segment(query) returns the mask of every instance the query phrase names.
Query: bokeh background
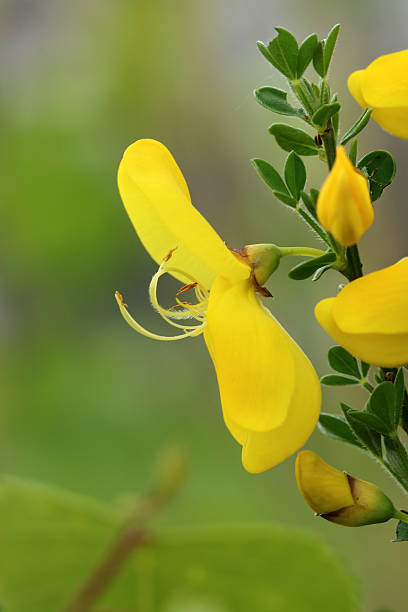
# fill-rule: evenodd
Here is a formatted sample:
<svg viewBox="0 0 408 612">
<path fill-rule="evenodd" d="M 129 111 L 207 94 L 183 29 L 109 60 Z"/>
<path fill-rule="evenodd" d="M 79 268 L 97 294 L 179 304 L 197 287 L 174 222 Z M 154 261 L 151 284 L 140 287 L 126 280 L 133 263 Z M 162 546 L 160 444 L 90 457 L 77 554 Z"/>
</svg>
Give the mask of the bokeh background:
<svg viewBox="0 0 408 612">
<path fill-rule="evenodd" d="M 256 104 L 251 91 L 259 85 L 284 85 L 256 49 L 255 40 L 271 40 L 276 24 L 290 28 L 300 40 L 315 30 L 322 37 L 336 21 L 343 24 L 331 72 L 332 87 L 340 92 L 346 129 L 361 112 L 345 88 L 347 75 L 379 55 L 405 47 L 408 6 L 405 1 L 349 0 L 342 2 L 252 0 L 159 0 L 5 0 L 1 9 L 2 98 L 1 103 L 2 179 L 0 283 L 1 385 L 0 440 L 0 470 L 106 500 L 147 486 L 152 461 L 162 446 L 177 442 L 190 450 L 190 477 L 181 494 L 161 518 L 162 523 L 173 525 L 271 521 L 302 527 L 321 534 L 361 579 L 366 612 L 387 608 L 405 611 L 406 546 L 392 543 L 392 524 L 355 530 L 338 527 L 314 518 L 296 490 L 292 459 L 262 475 L 250 476 L 240 466 L 240 450 L 222 423 L 215 375 L 201 338 L 177 343 L 155 343 L 134 333 L 121 319 L 112 292 L 122 290 L 136 318 L 155 331 L 165 331 L 148 303 L 147 285 L 156 267 L 140 245 L 118 197 L 115 172 L 124 148 L 138 137 L 153 137 L 166 143 L 181 166 L 197 206 L 231 246 L 263 242 L 317 246 L 313 237 L 297 218 L 276 201 L 249 164 L 250 157 L 263 157 L 280 167 L 284 159 L 266 128 L 278 118 Z M 406 253 L 406 204 L 407 146 L 371 123 L 360 140 L 362 153 L 385 147 L 395 155 L 398 169 L 395 181 L 376 206 L 376 223 L 363 239 L 361 253 L 367 271 L 393 263 Z M 318 299 L 335 293 L 340 277 L 333 272 L 317 283 L 291 281 L 285 276 L 291 262 L 284 262 L 268 285 L 275 297 L 269 306 L 311 358 L 320 375 L 326 373 L 325 352 L 332 343 L 314 320 L 313 308 Z M 380 468 L 356 450 L 328 440 L 316 431 L 308 444 L 332 464 L 381 485 L 398 506 L 407 508 L 407 500 Z M 306 159 L 314 186 L 319 187 L 325 170 L 316 158 Z M 337 411 L 339 390 L 324 391 L 324 410 Z M 364 401 L 364 391 L 346 390 L 343 395 L 357 408 Z M 164 282 L 163 301 L 171 303 L 174 285 Z"/>
</svg>

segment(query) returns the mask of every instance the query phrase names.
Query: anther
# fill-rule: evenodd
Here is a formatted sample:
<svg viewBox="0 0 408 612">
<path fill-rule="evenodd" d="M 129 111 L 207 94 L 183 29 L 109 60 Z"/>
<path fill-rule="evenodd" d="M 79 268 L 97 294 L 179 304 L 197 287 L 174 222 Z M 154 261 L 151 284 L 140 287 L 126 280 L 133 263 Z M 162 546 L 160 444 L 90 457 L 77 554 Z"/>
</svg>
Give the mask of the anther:
<svg viewBox="0 0 408 612">
<path fill-rule="evenodd" d="M 124 303 L 122 294 L 119 293 L 119 291 L 115 291 L 115 295 L 119 301 L 122 306 L 127 307 L 129 306 L 125 303 Z"/>
<path fill-rule="evenodd" d="M 180 295 L 180 294 L 185 292 L 196 287 L 198 284 L 198 282 L 195 282 L 185 285 L 182 287 L 177 291 L 176 295 Z"/>
<path fill-rule="evenodd" d="M 170 250 L 163 260 L 163 262 L 168 262 L 170 259 L 173 253 L 178 247 L 177 246 Z"/>
</svg>

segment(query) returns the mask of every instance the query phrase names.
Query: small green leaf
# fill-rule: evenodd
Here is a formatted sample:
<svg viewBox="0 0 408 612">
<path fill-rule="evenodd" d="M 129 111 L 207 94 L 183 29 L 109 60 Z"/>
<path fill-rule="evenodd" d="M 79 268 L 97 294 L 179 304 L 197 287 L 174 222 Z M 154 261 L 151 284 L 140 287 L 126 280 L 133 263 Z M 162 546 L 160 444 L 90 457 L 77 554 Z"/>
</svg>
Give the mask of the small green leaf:
<svg viewBox="0 0 408 612">
<path fill-rule="evenodd" d="M 267 46 L 261 41 L 257 41 L 257 43 L 256 43 L 259 50 L 269 62 L 273 64 L 272 57 L 269 51 Z"/>
<path fill-rule="evenodd" d="M 329 33 L 325 42 L 324 49 L 324 54 L 325 74 L 327 74 L 328 69 L 330 65 L 336 42 L 339 34 L 340 24 L 336 24 Z"/>
<path fill-rule="evenodd" d="M 316 211 L 316 207 L 312 199 L 306 192 L 302 191 L 301 193 L 301 197 L 304 204 L 307 209 L 314 218 L 317 218 Z"/>
<path fill-rule="evenodd" d="M 329 414 L 321 413 L 318 424 L 320 431 L 329 437 L 363 448 L 365 446 L 359 441 L 346 421 L 340 417 Z"/>
<path fill-rule="evenodd" d="M 287 194 L 289 197 L 289 193 L 283 180 L 278 172 L 267 162 L 259 158 L 251 159 L 251 161 L 258 174 L 271 189 L 280 193 Z"/>
<path fill-rule="evenodd" d="M 320 381 L 322 384 L 330 386 L 342 386 L 359 384 L 358 380 L 345 377 L 337 375 L 326 375 L 321 378 Z"/>
<path fill-rule="evenodd" d="M 306 170 L 303 161 L 293 150 L 289 155 L 286 161 L 284 171 L 285 180 L 288 187 L 296 202 L 298 202 L 300 198 L 300 193 L 305 186 L 306 178 Z"/>
<path fill-rule="evenodd" d="M 290 125 L 276 123 L 269 128 L 269 132 L 274 136 L 279 146 L 286 151 L 294 151 L 299 155 L 307 156 L 318 155 L 318 149 L 313 138 L 302 130 L 288 126 Z"/>
<path fill-rule="evenodd" d="M 312 117 L 313 124 L 317 126 L 322 128 L 326 126 L 329 119 L 340 110 L 341 106 L 337 101 L 333 103 L 327 104 L 322 105 L 318 110 L 316 110 Z"/>
<path fill-rule="evenodd" d="M 364 172 L 368 176 L 371 198 L 374 203 L 381 195 L 383 191 L 392 181 L 395 175 L 396 168 L 395 161 L 391 154 L 388 151 L 378 150 L 368 154 L 361 159 L 358 164 L 358 168 Z"/>
<path fill-rule="evenodd" d="M 339 124 L 339 112 L 338 112 L 333 115 L 331 119 L 334 132 L 335 133 L 336 141 L 338 140 Z M 331 103 L 337 102 L 338 97 L 336 93 L 331 99 Z"/>
<path fill-rule="evenodd" d="M 349 152 L 349 158 L 353 165 L 356 166 L 357 158 L 357 154 L 358 142 L 356 138 L 351 144 Z"/>
<path fill-rule="evenodd" d="M 394 413 L 396 402 L 396 397 L 395 388 L 392 382 L 386 380 L 377 386 L 372 393 L 367 403 L 363 414 L 366 413 L 374 416 L 381 421 L 382 425 L 381 433 L 388 434 L 394 431 L 395 427 L 394 422 Z M 373 427 L 378 431 L 380 431 L 377 427 Z"/>
<path fill-rule="evenodd" d="M 287 205 L 295 209 L 297 205 L 297 201 L 295 200 L 289 195 L 280 192 L 274 191 L 273 193 L 277 199 L 278 199 L 286 205 Z"/>
<path fill-rule="evenodd" d="M 399 368 L 398 372 L 394 381 L 395 400 L 394 411 L 394 425 L 396 429 L 400 422 L 402 411 L 405 393 L 405 385 L 404 380 L 403 369 Z"/>
<path fill-rule="evenodd" d="M 349 412 L 349 416 L 358 421 L 377 432 L 387 436 L 391 433 L 390 427 L 382 420 L 374 414 L 364 411 L 353 410 Z"/>
<path fill-rule="evenodd" d="M 304 280 L 308 278 L 313 275 L 315 271 L 325 264 L 333 263 L 336 259 L 336 254 L 332 252 L 329 252 L 319 257 L 317 257 L 301 263 L 291 269 L 288 275 L 291 279 L 296 280 Z"/>
<path fill-rule="evenodd" d="M 287 102 L 287 93 L 280 89 L 266 86 L 255 90 L 254 94 L 257 101 L 263 106 L 269 110 L 279 114 L 290 116 L 304 116 L 304 113 L 302 109 L 296 109 Z"/>
<path fill-rule="evenodd" d="M 366 108 L 362 114 L 352 126 L 344 135 L 341 139 L 340 144 L 344 145 L 352 139 L 356 137 L 366 126 L 371 116 L 372 110 L 371 108 Z"/>
<path fill-rule="evenodd" d="M 328 360 L 331 367 L 335 370 L 344 374 L 360 379 L 360 373 L 357 362 L 356 358 L 346 351 L 343 347 L 339 346 L 334 346 L 329 349 L 328 354 Z"/>
<path fill-rule="evenodd" d="M 324 41 L 319 41 L 315 49 L 313 57 L 313 65 L 315 69 L 319 76 L 323 77 L 325 76 L 324 53 Z"/>
<path fill-rule="evenodd" d="M 367 363 L 363 361 L 360 361 L 362 374 L 363 378 L 366 378 L 371 366 Z"/>
<path fill-rule="evenodd" d="M 311 198 L 314 205 L 316 207 L 320 191 L 314 188 L 311 188 L 310 193 Z"/>
<path fill-rule="evenodd" d="M 399 542 L 408 541 L 408 524 L 402 521 L 399 521 L 397 525 L 396 532 L 396 536 L 393 542 Z M 403 510 L 401 511 L 407 514 L 407 512 Z"/>
<path fill-rule="evenodd" d="M 316 270 L 312 278 L 313 283 L 319 280 L 325 272 L 333 268 L 329 265 L 326 265 Z"/>
<path fill-rule="evenodd" d="M 296 78 L 298 50 L 298 45 L 294 36 L 287 30 L 281 27 L 277 27 L 278 36 L 273 39 L 268 45 L 268 49 L 271 59 L 269 60 L 275 67 L 279 71 L 287 77 L 287 78 L 292 80 Z"/>
<path fill-rule="evenodd" d="M 350 407 L 343 403 L 340 404 L 344 415 L 351 428 L 359 440 L 372 452 L 377 456 L 381 458 L 382 454 L 381 435 L 377 432 L 371 429 L 366 423 L 354 418 L 354 413 L 359 411 L 355 411 Z"/>
<path fill-rule="evenodd" d="M 300 78 L 303 74 L 311 61 L 317 45 L 318 43 L 318 39 L 316 34 L 310 34 L 302 43 L 299 49 L 297 61 L 297 78 Z"/>
</svg>

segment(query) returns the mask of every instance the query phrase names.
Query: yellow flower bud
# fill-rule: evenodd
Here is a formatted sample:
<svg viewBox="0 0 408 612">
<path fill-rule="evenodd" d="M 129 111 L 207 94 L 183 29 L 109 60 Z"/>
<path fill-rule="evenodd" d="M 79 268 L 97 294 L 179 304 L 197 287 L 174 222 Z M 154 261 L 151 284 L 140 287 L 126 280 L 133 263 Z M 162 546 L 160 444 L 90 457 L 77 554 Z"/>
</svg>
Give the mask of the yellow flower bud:
<svg viewBox="0 0 408 612">
<path fill-rule="evenodd" d="M 302 451 L 297 455 L 296 466 L 296 477 L 299 490 L 306 502 L 317 514 L 330 521 L 341 525 L 354 527 L 384 522 L 394 517 L 396 511 L 390 499 L 374 484 L 353 477 L 330 466 L 312 451 Z"/>
<path fill-rule="evenodd" d="M 335 341 L 356 357 L 370 364 L 386 367 L 397 367 L 408 364 L 408 257 L 395 264 L 357 279 L 345 286 L 335 298 L 327 298 L 316 304 L 315 315 L 319 323 Z"/>
<path fill-rule="evenodd" d="M 370 107 L 374 110 L 371 116 L 379 125 L 392 134 L 404 139 L 408 139 L 408 81 L 406 77 L 408 70 L 408 49 L 376 58 L 365 70 L 359 70 L 351 74 L 348 80 L 348 86 L 351 93 L 356 100 L 363 108 Z"/>
<path fill-rule="evenodd" d="M 357 243 L 362 235 L 372 224 L 374 217 L 374 213 L 369 192 L 368 183 L 365 177 L 354 168 L 343 147 L 339 146 L 336 153 L 336 159 L 329 175 L 323 185 L 317 203 L 317 216 L 322 226 L 333 235 L 336 240 L 343 246 L 350 246 Z"/>
</svg>

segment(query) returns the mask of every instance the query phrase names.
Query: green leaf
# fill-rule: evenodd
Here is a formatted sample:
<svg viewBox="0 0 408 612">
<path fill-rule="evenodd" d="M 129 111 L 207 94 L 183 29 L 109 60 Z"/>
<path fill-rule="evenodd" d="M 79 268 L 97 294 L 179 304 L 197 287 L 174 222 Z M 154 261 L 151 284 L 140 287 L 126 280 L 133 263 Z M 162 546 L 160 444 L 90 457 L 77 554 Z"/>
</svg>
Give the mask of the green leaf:
<svg viewBox="0 0 408 612">
<path fill-rule="evenodd" d="M 273 193 L 277 199 L 278 199 L 286 205 L 287 205 L 293 208 L 296 208 L 297 202 L 289 195 L 280 192 L 274 191 Z"/>
<path fill-rule="evenodd" d="M 399 542 L 408 541 L 408 524 L 402 521 L 399 521 L 396 528 L 396 536 L 393 542 Z M 403 510 L 401 511 L 406 514 L 408 513 Z"/>
<path fill-rule="evenodd" d="M 330 386 L 342 386 L 359 384 L 359 381 L 355 379 L 352 379 L 337 375 L 325 375 L 319 380 L 322 384 Z"/>
<path fill-rule="evenodd" d="M 296 78 L 297 67 L 298 47 L 296 39 L 290 32 L 283 28 L 277 27 L 278 36 L 273 39 L 268 45 L 268 49 L 270 56 L 270 61 L 275 67 L 279 71 L 287 77 L 287 78 L 292 80 Z"/>
<path fill-rule="evenodd" d="M 341 407 L 346 420 L 357 437 L 363 444 L 365 446 L 378 457 L 382 457 L 382 451 L 381 436 L 378 432 L 371 429 L 366 423 L 353 417 L 356 412 L 357 412 L 350 407 L 343 403 L 341 403 Z"/>
<path fill-rule="evenodd" d="M 364 378 L 366 378 L 371 366 L 367 363 L 363 361 L 360 361 L 361 366 L 362 376 Z"/>
<path fill-rule="evenodd" d="M 284 171 L 285 180 L 288 187 L 295 200 L 298 202 L 300 198 L 300 193 L 304 188 L 306 181 L 306 170 L 302 160 L 293 150 L 289 155 L 286 161 Z"/>
<path fill-rule="evenodd" d="M 312 117 L 313 124 L 321 128 L 325 127 L 329 119 L 340 110 L 341 106 L 337 101 L 333 103 L 327 104 L 322 105 L 319 109 L 316 110 Z"/>
<path fill-rule="evenodd" d="M 339 124 L 339 112 L 333 115 L 331 119 L 334 132 L 335 133 L 336 141 L 338 140 Z M 337 94 L 334 94 L 331 100 L 331 103 L 337 102 L 338 96 L 337 98 Z"/>
<path fill-rule="evenodd" d="M 304 116 L 304 113 L 302 109 L 296 109 L 287 102 L 287 93 L 281 89 L 265 86 L 254 91 L 255 98 L 260 104 L 269 110 L 279 114 L 291 116 Z"/>
<path fill-rule="evenodd" d="M 269 62 L 273 64 L 272 57 L 269 51 L 267 46 L 261 41 L 257 41 L 257 43 L 256 43 L 259 50 Z"/>
<path fill-rule="evenodd" d="M 316 211 L 316 206 L 313 201 L 312 199 L 306 192 L 302 191 L 301 194 L 302 201 L 309 212 L 315 219 L 317 218 Z"/>
<path fill-rule="evenodd" d="M 374 414 L 366 411 L 362 411 L 354 410 L 348 414 L 354 419 L 364 424 L 368 427 L 385 436 L 388 436 L 390 433 L 390 429 L 388 425 L 384 421 Z"/>
<path fill-rule="evenodd" d="M 259 175 L 270 188 L 274 191 L 285 194 L 290 195 L 285 184 L 279 173 L 267 162 L 258 158 L 250 160 Z"/>
<path fill-rule="evenodd" d="M 319 41 L 315 49 L 313 57 L 313 65 L 315 69 L 319 76 L 323 77 L 325 76 L 324 53 L 324 41 Z"/>
<path fill-rule="evenodd" d="M 325 42 L 324 49 L 324 55 L 325 73 L 326 75 L 331 61 L 337 39 L 339 34 L 340 24 L 336 24 L 330 31 Z"/>
<path fill-rule="evenodd" d="M 362 114 L 352 126 L 344 135 L 341 139 L 340 144 L 344 145 L 352 139 L 356 137 L 366 126 L 371 116 L 372 110 L 371 108 L 366 108 Z"/>
<path fill-rule="evenodd" d="M 349 152 L 349 158 L 353 165 L 356 166 L 357 158 L 357 154 L 358 142 L 356 138 L 351 144 Z"/>
<path fill-rule="evenodd" d="M 357 362 L 356 358 L 346 351 L 343 347 L 339 346 L 334 346 L 329 349 L 328 354 L 328 360 L 331 367 L 335 370 L 344 374 L 360 379 L 360 373 Z"/>
<path fill-rule="evenodd" d="M 325 413 L 321 413 L 318 424 L 320 431 L 324 434 L 334 439 L 348 443 L 361 448 L 365 448 L 364 446 L 357 438 L 347 422 L 340 417 Z"/>
<path fill-rule="evenodd" d="M 336 259 L 336 254 L 332 252 L 329 252 L 319 257 L 313 258 L 304 262 L 302 262 L 290 270 L 288 274 L 289 277 L 294 280 L 304 280 L 308 278 L 313 275 L 315 271 L 323 265 L 333 263 Z"/>
<path fill-rule="evenodd" d="M 394 382 L 395 399 L 394 412 L 394 425 L 396 429 L 400 422 L 401 418 L 404 400 L 405 392 L 405 386 L 403 370 L 404 369 L 400 368 L 399 369 L 396 376 Z"/>
<path fill-rule="evenodd" d="M 301 77 L 310 63 L 313 57 L 316 47 L 318 43 L 318 39 L 316 34 L 310 34 L 302 43 L 299 49 L 297 61 L 297 78 Z"/>
<path fill-rule="evenodd" d="M 388 434 L 392 433 L 395 429 L 394 421 L 395 419 L 394 413 L 396 404 L 395 389 L 393 383 L 389 381 L 385 381 L 377 386 L 372 393 L 366 405 L 364 412 L 374 416 L 381 421 L 382 425 L 381 433 Z M 377 427 L 373 427 L 378 431 L 380 431 Z"/>
<path fill-rule="evenodd" d="M 395 175 L 396 167 L 394 158 L 392 156 L 389 152 L 381 150 L 377 150 L 368 154 L 361 159 L 358 164 L 358 168 L 364 172 L 368 177 L 370 189 L 371 200 L 374 202 L 380 197 L 384 189 L 389 185 L 390 185 Z"/>
<path fill-rule="evenodd" d="M 302 130 L 288 126 L 290 125 L 276 123 L 269 128 L 269 132 L 274 136 L 279 146 L 286 151 L 294 151 L 299 155 L 307 156 L 318 155 L 318 149 L 313 138 Z"/>
<path fill-rule="evenodd" d="M 314 188 L 311 188 L 310 193 L 311 198 L 314 205 L 316 207 L 320 191 Z"/>
<path fill-rule="evenodd" d="M 316 271 L 313 276 L 312 279 L 313 282 L 315 282 L 321 278 L 324 273 L 333 268 L 329 265 L 325 265 L 317 270 Z"/>
</svg>

